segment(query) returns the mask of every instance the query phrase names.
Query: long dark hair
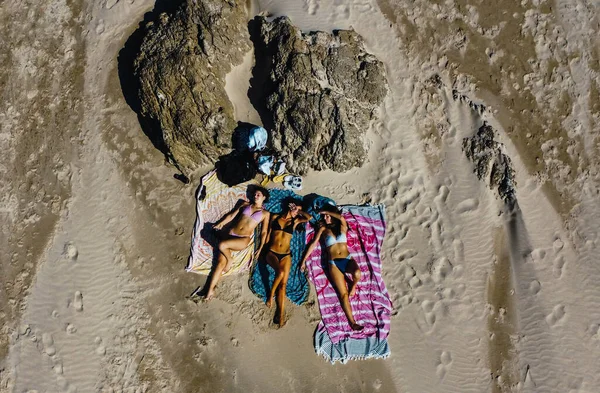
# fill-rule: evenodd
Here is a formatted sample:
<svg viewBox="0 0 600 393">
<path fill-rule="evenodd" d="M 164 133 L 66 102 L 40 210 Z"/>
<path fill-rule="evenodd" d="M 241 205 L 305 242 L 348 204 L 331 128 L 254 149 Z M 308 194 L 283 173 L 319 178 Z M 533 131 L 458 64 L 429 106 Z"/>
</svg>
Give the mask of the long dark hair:
<svg viewBox="0 0 600 393">
<path fill-rule="evenodd" d="M 322 218 L 323 222 L 323 226 L 324 226 L 332 232 L 335 237 L 339 237 L 341 235 L 342 229 L 341 230 L 342 225 L 341 220 L 337 219 L 336 217 L 330 216 L 331 218 L 331 224 L 327 224 L 324 220 L 324 218 Z M 334 206 L 326 206 L 321 209 L 325 212 L 331 212 L 339 214 L 341 214 L 341 210 Z"/>
<path fill-rule="evenodd" d="M 247 196 L 251 203 L 255 203 L 254 196 L 255 191 L 260 191 L 265 197 L 264 203 L 265 201 L 265 203 L 269 201 L 270 195 L 269 191 L 265 188 L 257 185 L 249 185 L 247 191 Z"/>
</svg>

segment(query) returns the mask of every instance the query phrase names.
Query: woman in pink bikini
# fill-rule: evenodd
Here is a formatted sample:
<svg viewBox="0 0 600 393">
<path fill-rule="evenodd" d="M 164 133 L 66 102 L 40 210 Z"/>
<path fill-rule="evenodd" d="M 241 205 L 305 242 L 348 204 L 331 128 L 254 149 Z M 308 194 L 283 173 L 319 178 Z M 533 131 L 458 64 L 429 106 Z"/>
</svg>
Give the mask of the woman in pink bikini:
<svg viewBox="0 0 600 393">
<path fill-rule="evenodd" d="M 228 223 L 232 222 L 229 231 L 225 234 L 221 234 L 221 239 L 218 245 L 219 253 L 217 263 L 212 274 L 208 290 L 206 296 L 206 301 L 213 298 L 215 288 L 221 276 L 231 268 L 232 260 L 231 252 L 242 250 L 247 247 L 250 241 L 256 227 L 262 222 L 262 231 L 257 250 L 255 253 L 255 258 L 259 256 L 266 241 L 270 219 L 269 212 L 263 208 L 263 203 L 268 201 L 269 195 L 268 191 L 264 188 L 260 187 L 255 187 L 254 193 L 250 202 L 245 202 L 238 208 L 232 211 L 226 215 L 214 225 L 215 229 L 221 231 Z"/>
<path fill-rule="evenodd" d="M 347 241 L 347 236 L 348 226 L 346 221 L 339 210 L 333 207 L 319 212 L 322 217 L 323 224 L 316 231 L 315 235 L 308 246 L 301 264 L 301 270 L 305 270 L 307 260 L 316 247 L 317 243 L 322 239 L 325 247 L 321 247 L 326 254 L 328 260 L 329 274 L 332 286 L 336 291 L 340 300 L 341 306 L 348 320 L 350 326 L 354 331 L 362 330 L 364 327 L 358 324 L 354 319 L 349 299 L 355 294 L 356 286 L 360 280 L 361 276 L 361 272 L 357 263 L 351 256 L 348 250 Z M 353 277 L 349 288 L 347 287 L 345 273 L 348 273 Z"/>
</svg>

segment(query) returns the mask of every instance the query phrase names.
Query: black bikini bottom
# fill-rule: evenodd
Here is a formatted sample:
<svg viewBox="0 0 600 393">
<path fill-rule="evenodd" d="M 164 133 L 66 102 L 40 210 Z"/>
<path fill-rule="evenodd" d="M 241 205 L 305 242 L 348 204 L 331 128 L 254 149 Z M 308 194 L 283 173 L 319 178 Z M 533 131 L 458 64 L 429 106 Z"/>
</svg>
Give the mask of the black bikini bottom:
<svg viewBox="0 0 600 393">
<path fill-rule="evenodd" d="M 281 260 L 290 255 L 292 254 L 290 253 L 286 253 L 284 254 L 275 252 L 271 250 L 268 251 L 273 254 L 278 260 L 278 262 L 281 262 Z"/>
</svg>

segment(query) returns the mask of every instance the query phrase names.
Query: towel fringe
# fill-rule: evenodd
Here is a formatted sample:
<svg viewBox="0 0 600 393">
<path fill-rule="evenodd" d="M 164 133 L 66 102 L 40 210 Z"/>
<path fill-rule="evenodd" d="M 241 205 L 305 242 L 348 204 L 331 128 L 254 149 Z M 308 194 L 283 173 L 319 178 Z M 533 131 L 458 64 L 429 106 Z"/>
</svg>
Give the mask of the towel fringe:
<svg viewBox="0 0 600 393">
<path fill-rule="evenodd" d="M 343 358 L 337 359 L 332 359 L 330 355 L 326 351 L 321 348 L 317 349 L 317 354 L 325 358 L 330 364 L 335 365 L 335 363 L 339 362 L 342 364 L 346 364 L 350 360 L 356 360 L 379 359 L 387 359 L 391 355 L 390 351 L 384 354 L 379 354 L 375 353 L 366 355 L 350 355 Z"/>
</svg>

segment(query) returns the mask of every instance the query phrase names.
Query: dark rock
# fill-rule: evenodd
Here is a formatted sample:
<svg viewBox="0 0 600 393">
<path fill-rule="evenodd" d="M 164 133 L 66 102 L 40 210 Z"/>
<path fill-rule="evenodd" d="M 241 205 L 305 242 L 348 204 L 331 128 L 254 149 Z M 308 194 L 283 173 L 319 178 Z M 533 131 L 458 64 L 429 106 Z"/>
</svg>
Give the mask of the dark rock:
<svg viewBox="0 0 600 393">
<path fill-rule="evenodd" d="M 502 152 L 502 145 L 494 140 L 494 130 L 490 125 L 484 122 L 475 135 L 463 139 L 463 149 L 467 157 L 475 164 L 474 171 L 479 179 L 487 182 L 492 189 L 496 188 L 498 194 L 505 203 L 512 203 L 515 199 L 515 192 L 514 188 L 516 184 L 514 177 L 514 170 L 512 166 L 510 158 Z"/>
<path fill-rule="evenodd" d="M 266 127 L 271 130 L 271 140 L 273 147 L 281 153 L 291 171 L 302 174 L 309 169 L 345 171 L 363 164 L 366 158 L 364 135 L 377 107 L 381 104 L 387 92 L 384 65 L 372 55 L 365 51 L 362 38 L 353 31 L 338 30 L 331 33 L 319 32 L 303 33 L 285 17 L 270 22 L 263 17 L 256 17 L 251 26 L 251 35 L 255 45 L 256 63 L 250 96 Z"/>
<path fill-rule="evenodd" d="M 174 12 L 162 13 L 157 21 L 149 23 L 133 66 L 134 77 L 139 78 L 139 112 L 146 124 L 152 124 L 160 130 L 167 155 L 182 171 L 187 172 L 199 166 L 215 160 L 231 146 L 231 136 L 236 124 L 233 117 L 233 108 L 224 88 L 226 75 L 232 67 L 242 62 L 243 56 L 251 47 L 247 26 L 247 13 L 244 2 L 217 0 L 186 0 Z"/>
</svg>

